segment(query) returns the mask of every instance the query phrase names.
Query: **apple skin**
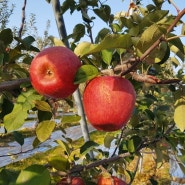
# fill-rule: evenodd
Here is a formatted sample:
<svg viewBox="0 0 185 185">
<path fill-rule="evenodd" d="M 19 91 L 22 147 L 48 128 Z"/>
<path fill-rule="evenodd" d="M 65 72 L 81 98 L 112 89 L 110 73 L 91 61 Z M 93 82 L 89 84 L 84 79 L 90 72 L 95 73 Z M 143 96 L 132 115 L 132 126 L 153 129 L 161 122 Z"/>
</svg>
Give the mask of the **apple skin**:
<svg viewBox="0 0 185 185">
<path fill-rule="evenodd" d="M 55 47 L 50 47 L 43 50 L 35 56 L 35 57 L 32 61 L 30 67 L 30 77 L 31 83 L 35 90 L 39 93 L 48 97 L 64 99 L 71 95 L 78 87 L 78 85 L 74 84 L 74 81 L 75 75 L 77 71 L 81 65 L 81 63 L 78 57 L 69 49 L 65 47 L 59 46 L 53 46 Z"/>
<path fill-rule="evenodd" d="M 105 176 L 100 176 L 98 180 L 98 181 L 97 185 L 127 185 L 127 183 L 120 179 L 114 176 L 104 177 Z"/>
<path fill-rule="evenodd" d="M 85 88 L 83 96 L 84 109 L 88 120 L 92 126 L 99 130 L 105 131 L 109 132 L 118 130 L 122 128 L 128 121 L 133 111 L 135 104 L 136 98 L 136 94 L 134 88 L 130 82 L 130 81 L 124 78 L 116 76 L 100 76 L 96 77 L 89 82 Z"/>
</svg>

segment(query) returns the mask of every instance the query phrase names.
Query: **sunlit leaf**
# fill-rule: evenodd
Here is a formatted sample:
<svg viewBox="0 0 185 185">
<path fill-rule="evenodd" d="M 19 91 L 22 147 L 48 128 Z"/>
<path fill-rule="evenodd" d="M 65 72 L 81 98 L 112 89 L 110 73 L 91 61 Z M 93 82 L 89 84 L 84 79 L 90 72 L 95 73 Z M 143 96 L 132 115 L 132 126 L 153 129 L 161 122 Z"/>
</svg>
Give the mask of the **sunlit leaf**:
<svg viewBox="0 0 185 185">
<path fill-rule="evenodd" d="M 51 36 L 47 37 L 50 39 L 55 46 L 65 46 L 65 44 L 59 39 L 55 37 Z"/>
<path fill-rule="evenodd" d="M 47 121 L 43 121 L 39 123 L 36 129 L 36 133 L 37 137 L 39 140 L 39 141 L 43 142 L 48 139 L 55 127 L 55 123 L 56 124 L 54 121 L 46 120 Z"/>
<path fill-rule="evenodd" d="M 174 114 L 174 120 L 176 124 L 177 127 L 183 132 L 185 129 L 185 120 L 184 116 L 185 112 L 185 101 L 183 104 L 183 102 L 181 103 L 180 104 L 176 106 Z"/>
<path fill-rule="evenodd" d="M 5 128 L 6 128 L 8 132 L 17 130 L 19 128 L 24 124 L 25 120 L 26 119 L 28 115 L 27 110 L 23 109 L 22 105 L 20 104 L 15 104 L 12 112 L 8 114 L 4 117 L 4 122 Z"/>
<path fill-rule="evenodd" d="M 102 50 L 101 53 L 103 61 L 108 65 L 110 65 L 112 60 L 113 51 L 109 49 L 109 51 L 107 48 L 106 50 Z"/>
<path fill-rule="evenodd" d="M 156 41 L 166 32 L 166 30 L 156 24 L 153 24 L 147 28 L 142 34 L 140 38 L 138 43 L 137 44 L 137 49 L 141 51 L 142 53 L 144 52 Z"/>
<path fill-rule="evenodd" d="M 111 134 L 107 134 L 104 139 L 104 145 L 106 148 L 110 148 L 111 146 L 112 141 L 115 139 L 115 136 Z"/>
<path fill-rule="evenodd" d="M 99 72 L 97 68 L 92 65 L 82 65 L 78 70 L 75 77 L 74 83 L 77 84 L 85 82 L 89 80 L 90 80 L 100 74 L 99 73 Z"/>
<path fill-rule="evenodd" d="M 69 143 L 65 143 L 67 142 L 61 140 L 57 140 L 57 142 L 64 150 L 67 154 L 69 157 L 70 153 L 70 148 L 68 144 Z"/>
<path fill-rule="evenodd" d="M 35 107 L 40 110 L 43 111 L 53 112 L 52 111 L 50 105 L 46 102 L 45 101 L 37 100 L 35 102 Z"/>
<path fill-rule="evenodd" d="M 49 159 L 49 164 L 57 170 L 64 171 L 68 170 L 70 166 L 68 159 L 63 156 L 55 156 Z"/>
<path fill-rule="evenodd" d="M 61 123 L 75 123 L 80 121 L 81 117 L 82 116 L 74 115 L 63 115 L 62 118 Z"/>
<path fill-rule="evenodd" d="M 170 48 L 171 51 L 177 55 L 175 56 L 178 56 L 184 63 L 184 59 L 185 57 L 184 52 L 182 53 L 180 49 L 179 51 L 179 48 L 174 45 L 171 45 Z"/>
<path fill-rule="evenodd" d="M 85 55 L 86 55 L 94 53 L 99 52 L 105 49 L 122 48 L 126 49 L 130 47 L 132 44 L 131 36 L 127 34 L 122 35 L 114 34 L 110 34 L 106 36 L 105 37 L 100 43 L 101 44 L 93 44 L 89 42 L 82 42 L 78 44 L 74 51 L 76 55 L 80 56 L 81 57 Z"/>
<path fill-rule="evenodd" d="M 179 60 L 175 57 L 171 57 L 170 60 L 175 66 L 179 66 L 180 64 Z"/>
<path fill-rule="evenodd" d="M 32 165 L 21 171 L 16 181 L 16 184 L 23 185 L 50 185 L 50 176 L 49 172 L 44 166 L 38 165 Z"/>
<path fill-rule="evenodd" d="M 128 150 L 130 153 L 134 153 L 138 148 L 141 143 L 141 138 L 138 136 L 134 136 L 129 140 L 128 141 Z"/>
</svg>

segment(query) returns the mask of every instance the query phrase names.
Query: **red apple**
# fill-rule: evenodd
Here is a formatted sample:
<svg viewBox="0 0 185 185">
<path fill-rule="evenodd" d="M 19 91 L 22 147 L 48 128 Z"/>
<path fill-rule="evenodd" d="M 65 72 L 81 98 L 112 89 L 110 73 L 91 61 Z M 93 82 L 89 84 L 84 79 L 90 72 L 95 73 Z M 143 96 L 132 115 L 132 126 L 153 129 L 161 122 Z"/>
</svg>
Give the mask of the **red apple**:
<svg viewBox="0 0 185 185">
<path fill-rule="evenodd" d="M 36 55 L 31 64 L 30 69 L 30 78 L 32 85 L 37 92 L 43 95 L 54 98 L 65 98 L 71 95 L 78 87 L 78 85 L 73 84 L 75 76 L 75 75 L 78 69 L 81 65 L 81 63 L 78 57 L 69 49 L 65 47 L 60 46 L 56 46 L 54 47 L 46 48 Z"/>
<path fill-rule="evenodd" d="M 97 185 L 127 185 L 127 183 L 120 179 L 114 176 L 100 176 L 98 180 L 98 181 Z"/>
<path fill-rule="evenodd" d="M 81 177 L 72 177 L 72 179 L 71 180 L 65 177 L 62 179 L 61 180 L 61 181 L 56 184 L 59 185 L 85 185 L 85 183 Z"/>
<path fill-rule="evenodd" d="M 84 91 L 83 97 L 84 107 L 85 112 L 88 120 L 97 130 L 108 131 L 115 131 L 121 129 L 128 121 L 133 111 L 135 103 L 136 97 L 135 91 L 130 81 L 124 78 L 116 76 L 100 76 L 91 80 L 87 85 Z"/>
</svg>

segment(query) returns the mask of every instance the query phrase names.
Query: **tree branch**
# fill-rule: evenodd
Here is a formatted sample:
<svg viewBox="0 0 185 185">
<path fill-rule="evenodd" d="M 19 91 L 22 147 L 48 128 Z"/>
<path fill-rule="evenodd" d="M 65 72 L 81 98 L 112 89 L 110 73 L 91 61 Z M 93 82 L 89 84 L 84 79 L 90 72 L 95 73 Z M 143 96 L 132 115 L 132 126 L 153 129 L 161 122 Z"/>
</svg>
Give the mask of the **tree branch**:
<svg viewBox="0 0 185 185">
<path fill-rule="evenodd" d="M 93 162 L 87 165 L 74 165 L 70 171 L 69 170 L 69 174 L 80 172 L 80 171 L 92 169 L 92 168 L 97 167 L 101 165 L 104 165 L 112 163 L 129 156 L 133 155 L 132 153 L 126 152 L 127 153 L 123 153 L 119 155 L 104 159 Z M 174 123 L 173 125 L 172 125 L 168 128 L 164 134 L 150 141 L 141 142 L 141 143 L 136 150 L 135 153 L 137 153 L 142 149 L 152 145 L 154 145 L 158 142 L 162 140 L 161 139 L 165 138 L 166 136 L 170 134 L 170 133 L 173 129 L 175 125 Z"/>
<path fill-rule="evenodd" d="M 25 10 L 27 2 L 27 0 L 24 0 L 24 4 L 22 8 L 22 19 L 21 26 L 18 33 L 18 37 L 21 38 L 23 29 L 24 28 L 25 16 Z"/>
<path fill-rule="evenodd" d="M 0 83 L 0 92 L 5 91 L 11 90 L 14 89 L 20 88 L 20 85 L 23 83 L 30 82 L 30 79 L 28 78 L 21 78 L 23 79 L 18 79 L 11 81 L 5 81 Z"/>
</svg>

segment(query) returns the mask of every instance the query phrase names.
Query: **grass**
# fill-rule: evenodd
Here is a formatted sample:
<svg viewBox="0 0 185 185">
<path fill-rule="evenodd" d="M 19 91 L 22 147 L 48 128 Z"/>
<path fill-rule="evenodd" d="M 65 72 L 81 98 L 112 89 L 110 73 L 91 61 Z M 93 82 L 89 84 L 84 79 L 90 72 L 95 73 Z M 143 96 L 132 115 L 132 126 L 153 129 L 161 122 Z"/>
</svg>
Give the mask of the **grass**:
<svg viewBox="0 0 185 185">
<path fill-rule="evenodd" d="M 159 168 L 156 167 L 155 158 L 155 156 L 151 154 L 144 154 L 142 166 L 142 170 L 141 171 L 136 173 L 135 179 L 132 183 L 132 185 L 150 185 L 152 184 L 150 180 L 151 179 L 158 181 L 158 185 L 170 185 L 169 164 L 170 163 L 165 163 Z M 31 157 L 8 165 L 4 168 L 9 170 L 18 171 L 24 169 L 29 166 L 33 164 L 37 164 L 46 165 L 51 158 L 57 155 L 60 156 L 64 153 L 64 150 L 59 146 L 57 146 L 43 153 L 37 153 Z M 106 133 L 102 132 L 95 131 L 91 133 L 91 139 L 99 144 L 103 144 L 105 134 Z M 72 142 L 72 146 L 76 149 L 83 145 L 84 141 L 83 138 L 81 138 L 77 140 Z M 129 170 L 134 172 L 137 161 L 137 157 L 129 164 L 128 168 Z M 33 135 L 35 131 L 31 130 L 23 130 L 24 135 L 28 136 L 28 137 Z M 13 136 L 9 135 L 10 136 L 4 136 L 4 139 L 11 140 Z M 56 177 L 53 181 L 53 185 L 56 183 L 54 181 L 58 178 Z M 54 169 L 50 169 L 51 171 Z"/>
</svg>

